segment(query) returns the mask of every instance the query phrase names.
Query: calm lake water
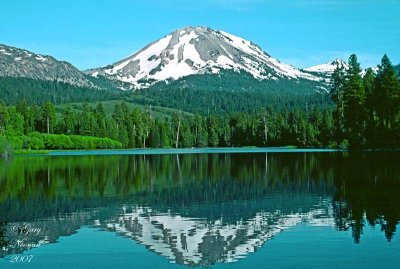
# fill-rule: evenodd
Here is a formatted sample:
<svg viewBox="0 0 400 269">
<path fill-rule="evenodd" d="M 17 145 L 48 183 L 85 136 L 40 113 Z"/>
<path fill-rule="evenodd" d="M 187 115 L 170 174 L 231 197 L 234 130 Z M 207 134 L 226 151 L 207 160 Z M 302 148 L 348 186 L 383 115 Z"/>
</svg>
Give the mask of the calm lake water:
<svg viewBox="0 0 400 269">
<path fill-rule="evenodd" d="M 79 156 L 17 156 L 10 160 L 0 160 L 0 268 L 186 268 L 191 267 L 224 268 L 396 268 L 400 262 L 400 238 L 398 234 L 400 217 L 400 152 L 376 152 L 356 153 L 334 152 L 280 152 L 275 152 L 171 154 Z"/>
</svg>

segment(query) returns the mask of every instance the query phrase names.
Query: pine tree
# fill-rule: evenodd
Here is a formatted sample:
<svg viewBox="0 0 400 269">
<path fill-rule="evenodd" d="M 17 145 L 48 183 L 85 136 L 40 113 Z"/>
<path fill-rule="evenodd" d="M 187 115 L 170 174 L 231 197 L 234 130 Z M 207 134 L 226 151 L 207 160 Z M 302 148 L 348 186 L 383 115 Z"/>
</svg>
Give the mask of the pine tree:
<svg viewBox="0 0 400 269">
<path fill-rule="evenodd" d="M 132 147 L 143 147 L 143 140 L 142 138 L 144 134 L 143 133 L 143 129 L 142 114 L 140 110 L 136 108 L 132 111 L 130 118 L 132 122 L 132 128 L 133 132 L 129 135 L 130 139 L 134 139 L 135 140 L 130 142 Z"/>
<path fill-rule="evenodd" d="M 331 91 L 331 96 L 332 100 L 336 106 L 334 113 L 335 124 L 336 128 L 336 137 L 337 141 L 342 141 L 344 134 L 344 117 L 345 119 L 344 110 L 345 105 L 344 102 L 344 96 L 345 88 L 344 90 L 345 78 L 345 69 L 343 65 L 338 64 L 335 69 L 333 73 L 332 78 L 333 85 Z"/>
<path fill-rule="evenodd" d="M 189 124 L 190 119 L 187 117 L 183 117 L 181 122 L 180 131 L 180 143 L 181 147 L 186 148 L 190 148 L 194 146 L 194 136 L 190 128 L 190 122 Z"/>
<path fill-rule="evenodd" d="M 123 106 L 122 103 L 120 104 L 116 104 L 114 108 L 114 113 L 113 111 L 112 117 L 114 120 L 116 124 L 118 130 L 122 125 L 125 125 L 125 117 L 123 109 L 122 110 Z"/>
<path fill-rule="evenodd" d="M 98 103 L 96 107 L 93 112 L 95 121 L 96 128 L 94 131 L 94 135 L 98 137 L 105 137 L 107 136 L 106 123 L 106 114 L 103 106 L 102 103 Z"/>
<path fill-rule="evenodd" d="M 171 143 L 169 138 L 170 136 L 171 130 L 170 125 L 168 121 L 168 118 L 165 118 L 164 121 L 161 122 L 160 129 L 160 144 L 161 148 L 167 148 L 171 147 Z"/>
<path fill-rule="evenodd" d="M 359 146 L 365 143 L 366 112 L 365 103 L 366 97 L 365 90 L 363 86 L 363 81 L 361 75 L 361 71 L 360 64 L 358 63 L 356 55 L 352 54 L 349 59 L 348 63 L 350 68 L 346 71 L 346 79 L 344 85 L 344 113 L 345 119 L 344 124 L 346 135 L 349 141 L 352 146 Z"/>
<path fill-rule="evenodd" d="M 75 114 L 74 114 L 70 105 L 68 105 L 64 113 L 63 112 L 62 122 L 64 127 L 63 132 L 67 134 L 74 134 L 75 132 L 75 124 L 76 126 L 75 119 Z"/>
<path fill-rule="evenodd" d="M 24 120 L 24 134 L 27 134 L 33 131 L 33 129 L 31 129 L 30 120 L 31 122 L 31 115 L 30 110 L 26 102 L 24 101 L 20 102 L 18 102 L 16 106 L 16 111 L 23 116 Z"/>
<path fill-rule="evenodd" d="M 106 122 L 107 130 L 107 134 L 106 134 L 108 138 L 113 139 L 111 140 L 119 141 L 119 135 L 117 127 L 115 122 L 112 118 L 108 118 Z"/>
<path fill-rule="evenodd" d="M 88 103 L 84 103 L 83 105 L 81 114 L 79 118 L 79 134 L 84 135 L 91 135 L 92 133 L 91 119 L 92 115 L 91 108 Z"/>
<path fill-rule="evenodd" d="M 160 128 L 160 124 L 161 124 L 157 118 L 152 124 L 150 132 L 149 141 L 148 145 L 152 148 L 160 148 L 161 146 Z"/>
<path fill-rule="evenodd" d="M 215 116 L 211 115 L 207 118 L 207 123 L 209 142 L 209 146 L 213 147 L 217 147 L 219 144 L 218 125 L 217 119 Z"/>
<path fill-rule="evenodd" d="M 324 110 L 321 124 L 319 128 L 320 132 L 320 136 L 319 141 L 321 142 L 322 146 L 326 147 L 330 145 L 330 143 L 335 141 L 334 133 L 335 131 L 335 125 L 332 111 L 328 110 Z"/>
<path fill-rule="evenodd" d="M 378 67 L 378 70 L 375 81 L 375 87 L 374 98 L 376 98 L 376 111 L 379 118 L 380 127 L 389 130 L 391 129 L 392 122 L 399 109 L 400 92 L 400 88 L 398 79 L 397 79 L 395 71 L 386 53 L 382 58 L 381 63 Z"/>
<path fill-rule="evenodd" d="M 197 147 L 206 147 L 208 143 L 208 135 L 203 118 L 198 114 L 196 114 L 193 119 L 193 124 L 192 131 L 194 134 L 194 140 L 195 138 L 194 145 Z"/>
<path fill-rule="evenodd" d="M 118 141 L 122 143 L 123 148 L 127 148 L 129 142 L 128 135 L 126 128 L 124 125 L 120 125 L 118 129 Z"/>
<path fill-rule="evenodd" d="M 370 68 L 368 68 L 365 73 L 363 80 L 363 86 L 365 91 L 366 99 L 365 103 L 366 121 L 366 139 L 369 144 L 376 139 L 377 120 L 375 108 L 376 106 L 376 101 L 374 97 L 375 85 L 375 76 L 374 71 Z"/>
<path fill-rule="evenodd" d="M 54 133 L 54 129 L 57 123 L 56 120 L 56 113 L 55 109 L 54 104 L 50 102 L 46 102 L 41 108 L 42 112 L 42 116 L 41 121 L 43 127 L 43 131 L 47 132 L 48 133 Z"/>
</svg>

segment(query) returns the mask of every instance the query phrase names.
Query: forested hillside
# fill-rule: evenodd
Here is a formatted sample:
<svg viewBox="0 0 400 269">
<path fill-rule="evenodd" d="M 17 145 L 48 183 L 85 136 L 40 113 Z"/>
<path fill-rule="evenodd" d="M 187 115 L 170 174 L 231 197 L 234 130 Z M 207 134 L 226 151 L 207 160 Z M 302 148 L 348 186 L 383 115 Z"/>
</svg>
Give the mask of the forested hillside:
<svg viewBox="0 0 400 269">
<path fill-rule="evenodd" d="M 258 89 L 251 92 L 243 92 L 229 91 L 223 84 L 220 90 L 207 90 L 207 83 L 197 88 L 172 87 L 173 83 L 163 86 L 165 89 L 140 90 L 111 106 L 109 102 L 87 103 L 76 105 L 63 105 L 58 114 L 53 102 L 45 102 L 38 106 L 18 100 L 16 107 L 0 103 L 0 151 L 7 149 L 63 149 L 108 148 L 230 147 L 253 146 L 279 146 L 363 148 L 400 147 L 400 84 L 397 72 L 386 55 L 382 59 L 377 71 L 368 69 L 363 76 L 356 55 L 350 55 L 347 70 L 340 65 L 333 73 L 333 84 L 330 95 L 321 95 L 317 93 L 306 95 L 290 94 L 289 90 L 281 96 L 262 94 Z M 77 99 L 81 100 L 87 98 L 91 101 L 109 95 L 115 97 L 113 92 L 90 91 L 72 89 L 61 83 L 42 83 L 27 79 L 34 87 L 55 86 L 48 93 L 65 97 L 56 100 L 61 103 Z M 7 84 L 10 89 L 19 85 L 11 79 Z M 328 99 L 323 96 L 329 96 L 334 104 Z M 137 106 L 132 100 L 142 104 Z M 175 86 L 184 82 L 177 81 Z M 167 109 L 162 107 L 171 107 L 176 109 Z M 20 84 L 21 90 L 25 81 Z M 37 98 L 38 103 L 44 100 Z M 70 94 L 64 95 L 62 90 Z"/>
<path fill-rule="evenodd" d="M 92 102 L 102 100 L 106 100 L 122 98 L 124 92 L 119 91 L 111 87 L 103 89 L 86 87 L 81 87 L 62 82 L 54 81 L 37 80 L 32 78 L 0 77 L 0 99 L 7 104 L 16 105 L 18 102 L 25 101 L 30 104 L 40 105 L 46 102 L 51 102 L 57 104 L 63 104 L 73 102 L 84 102 L 82 101 Z"/>
<path fill-rule="evenodd" d="M 162 106 L 183 110 L 194 113 L 205 115 L 216 113 L 248 112 L 252 113 L 268 106 L 277 109 L 300 109 L 309 111 L 314 107 L 326 108 L 332 106 L 332 104 L 329 94 L 330 87 L 324 83 L 312 81 L 292 79 L 293 80 L 256 80 L 251 75 L 244 72 L 225 71 L 218 74 L 207 74 L 190 76 L 177 80 L 169 81 L 168 83 L 160 82 L 148 89 L 137 90 L 130 95 L 126 100 L 145 105 Z"/>
</svg>

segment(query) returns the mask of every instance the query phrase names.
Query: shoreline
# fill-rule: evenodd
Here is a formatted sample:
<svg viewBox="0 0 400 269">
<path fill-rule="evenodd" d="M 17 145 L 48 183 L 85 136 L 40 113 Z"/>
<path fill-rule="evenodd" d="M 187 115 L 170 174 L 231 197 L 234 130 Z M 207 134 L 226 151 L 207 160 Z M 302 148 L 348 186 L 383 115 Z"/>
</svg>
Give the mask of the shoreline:
<svg viewBox="0 0 400 269">
<path fill-rule="evenodd" d="M 167 149 L 112 149 L 106 150 L 102 149 L 96 150 L 62 150 L 40 151 L 37 153 L 34 151 L 25 152 L 20 151 L 13 156 L 80 156 L 91 155 L 95 156 L 114 155 L 157 155 L 180 154 L 213 154 L 236 153 L 295 153 L 318 152 L 344 152 L 344 150 L 338 149 L 308 148 L 297 148 L 290 146 L 285 147 L 233 147 L 225 148 L 227 147 L 219 148 L 189 148 Z"/>
<path fill-rule="evenodd" d="M 8 157 L 17 156 L 96 156 L 119 155 L 169 155 L 176 154 L 180 155 L 187 154 L 221 154 L 230 153 L 234 154 L 257 153 L 318 153 L 341 152 L 366 152 L 364 153 L 373 152 L 388 152 L 400 151 L 400 148 L 368 148 L 360 150 L 352 150 L 336 148 L 299 148 L 292 146 L 286 146 L 282 147 L 230 147 L 208 148 L 166 148 L 164 149 L 160 148 L 138 149 L 103 149 L 81 150 L 26 150 L 28 151 L 19 150 Z"/>
</svg>

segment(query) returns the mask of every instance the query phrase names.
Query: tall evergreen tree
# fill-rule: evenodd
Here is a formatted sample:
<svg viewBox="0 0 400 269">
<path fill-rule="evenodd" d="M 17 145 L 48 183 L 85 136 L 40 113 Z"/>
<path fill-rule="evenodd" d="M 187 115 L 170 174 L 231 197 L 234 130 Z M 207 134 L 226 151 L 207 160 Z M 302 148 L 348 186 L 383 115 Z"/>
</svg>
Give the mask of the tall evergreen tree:
<svg viewBox="0 0 400 269">
<path fill-rule="evenodd" d="M 365 102 L 366 122 L 366 140 L 370 142 L 367 143 L 371 143 L 371 141 L 376 139 L 377 122 L 376 111 L 375 112 L 376 101 L 374 97 L 375 80 L 375 76 L 374 72 L 372 68 L 368 68 L 365 73 L 363 80 L 363 85 L 365 92 L 366 98 Z"/>
<path fill-rule="evenodd" d="M 139 147 L 143 146 L 142 145 L 143 128 L 142 120 L 141 119 L 142 115 L 140 110 L 136 108 L 132 111 L 130 119 L 131 120 L 131 124 L 129 124 L 131 130 L 132 131 L 128 134 L 130 138 L 130 144 L 132 148 Z"/>
<path fill-rule="evenodd" d="M 30 110 L 27 104 L 24 99 L 24 101 L 20 102 L 17 103 L 16 107 L 16 111 L 23 116 L 24 120 L 24 134 L 27 134 L 33 131 L 33 129 L 31 129 L 30 121 L 32 116 L 31 115 Z"/>
<path fill-rule="evenodd" d="M 347 138 L 348 137 L 349 141 L 352 146 L 359 146 L 365 143 L 366 114 L 365 104 L 366 95 L 361 74 L 361 68 L 359 63 L 355 54 L 352 54 L 349 59 L 348 63 L 350 68 L 346 71 L 346 79 L 344 85 L 344 114 L 345 118 L 344 125 Z"/>
<path fill-rule="evenodd" d="M 94 131 L 94 135 L 98 137 L 106 137 L 107 133 L 106 127 L 107 129 L 106 122 L 106 114 L 103 106 L 102 103 L 98 103 L 94 111 L 94 116 L 96 123 L 96 130 Z"/>
<path fill-rule="evenodd" d="M 79 134 L 84 135 L 92 135 L 92 131 L 93 131 L 91 124 L 92 122 L 91 117 L 92 119 L 92 113 L 91 108 L 88 103 L 84 103 L 83 105 L 81 114 L 79 118 Z"/>
<path fill-rule="evenodd" d="M 217 147 L 219 144 L 218 126 L 218 122 L 216 117 L 212 115 L 210 115 L 207 119 L 207 123 L 209 142 L 209 146 L 213 147 Z"/>
<path fill-rule="evenodd" d="M 332 76 L 332 83 L 331 96 L 332 100 L 336 106 L 334 113 L 335 124 L 336 128 L 336 137 L 337 141 L 342 141 L 344 134 L 344 118 L 345 120 L 344 110 L 345 106 L 344 97 L 345 87 L 344 89 L 345 81 L 345 70 L 344 65 L 338 64 L 335 69 Z"/>
<path fill-rule="evenodd" d="M 75 132 L 75 128 L 76 122 L 75 115 L 72 110 L 72 108 L 69 104 L 63 114 L 62 119 L 63 127 L 63 132 L 66 134 L 74 134 Z"/>
<path fill-rule="evenodd" d="M 56 120 L 56 113 L 54 104 L 50 102 L 46 102 L 46 103 L 42 105 L 41 109 L 42 113 L 41 124 L 42 122 L 43 131 L 49 133 L 54 133 L 54 130 L 57 123 Z"/>
<path fill-rule="evenodd" d="M 163 148 L 167 148 L 171 147 L 171 141 L 169 136 L 171 132 L 170 124 L 168 119 L 166 118 L 161 122 L 160 127 L 160 146 Z"/>
<path fill-rule="evenodd" d="M 375 85 L 374 98 L 376 98 L 376 111 L 379 119 L 380 127 L 390 130 L 395 115 L 399 109 L 400 91 L 399 80 L 397 79 L 395 71 L 387 55 L 385 54 L 382 59 L 378 69 L 375 81 Z"/>
</svg>

